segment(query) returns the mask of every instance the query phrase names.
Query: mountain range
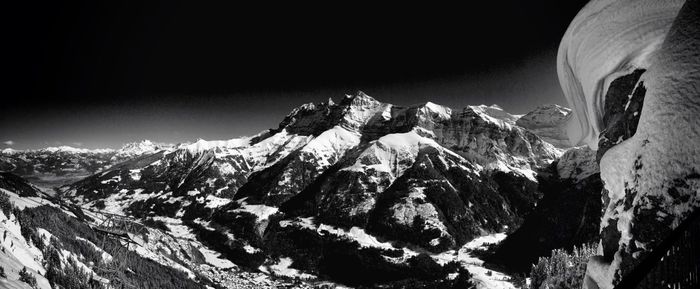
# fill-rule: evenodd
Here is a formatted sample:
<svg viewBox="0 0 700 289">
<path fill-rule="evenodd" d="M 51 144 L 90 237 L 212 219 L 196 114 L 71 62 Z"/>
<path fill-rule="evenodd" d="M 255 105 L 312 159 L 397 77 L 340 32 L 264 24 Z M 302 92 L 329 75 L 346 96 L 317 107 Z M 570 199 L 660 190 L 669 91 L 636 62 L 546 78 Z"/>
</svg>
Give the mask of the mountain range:
<svg viewBox="0 0 700 289">
<path fill-rule="evenodd" d="M 557 247 L 578 245 L 596 237 L 598 227 L 582 225 L 600 215 L 599 198 L 562 205 L 561 198 L 587 198 L 601 192 L 595 153 L 585 148 L 571 148 L 562 126 L 571 110 L 557 105 L 544 105 L 525 115 L 512 115 L 496 105 L 469 106 L 457 111 L 431 102 L 405 107 L 383 103 L 359 91 L 336 102 L 312 103 L 293 109 L 276 127 L 253 136 L 220 141 L 199 141 L 166 146 L 148 141 L 126 145 L 121 150 L 89 150 L 64 147 L 25 151 L 4 150 L 0 154 L 1 169 L 37 183 L 37 191 L 54 203 L 69 204 L 69 214 L 89 222 L 107 213 L 126 216 L 149 226 L 140 236 L 131 236 L 138 244 L 136 254 L 188 275 L 188 279 L 231 288 L 243 286 L 230 278 L 245 273 L 304 280 L 302 284 L 326 281 L 344 285 L 377 287 L 452 286 L 465 282 L 485 288 L 512 288 L 512 284 L 498 277 L 470 252 L 484 243 L 479 240 L 501 239 L 510 234 L 490 261 L 512 272 L 521 272 L 537 257 Z M 535 253 L 510 260 L 512 244 L 544 239 L 549 241 L 532 244 Z M 581 211 L 574 218 L 551 221 L 558 225 L 532 229 L 572 210 Z M 20 195 L 11 187 L 2 187 L 8 192 Z"/>
</svg>

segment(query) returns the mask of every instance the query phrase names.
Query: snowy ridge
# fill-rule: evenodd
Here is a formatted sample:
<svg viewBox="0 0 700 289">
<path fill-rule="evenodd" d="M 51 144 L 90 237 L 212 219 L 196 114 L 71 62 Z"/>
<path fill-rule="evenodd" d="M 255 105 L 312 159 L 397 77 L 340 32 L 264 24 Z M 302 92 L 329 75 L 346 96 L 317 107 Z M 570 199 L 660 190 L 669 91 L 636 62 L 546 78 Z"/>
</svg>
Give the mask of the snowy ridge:
<svg viewBox="0 0 700 289">
<path fill-rule="evenodd" d="M 61 152 L 68 153 L 83 154 L 87 153 L 98 154 L 105 154 L 114 152 L 114 150 L 112 149 L 92 149 L 78 148 L 67 146 L 60 146 L 56 147 L 49 147 L 41 149 L 37 151 L 52 153 Z"/>
<path fill-rule="evenodd" d="M 290 153 L 303 147 L 313 139 L 313 137 L 293 134 L 288 133 L 286 130 L 284 130 L 253 145 L 242 149 L 241 154 L 249 158 L 248 163 L 252 165 L 252 171 L 257 171 L 267 167 L 275 163 Z"/>
<path fill-rule="evenodd" d="M 414 129 L 410 132 L 397 134 L 391 134 L 381 137 L 368 148 L 363 151 L 353 165 L 342 169 L 364 172 L 370 169 L 377 171 L 389 173 L 392 178 L 396 178 L 402 174 L 404 170 L 411 166 L 413 162 L 402 164 L 398 164 L 398 159 L 404 160 L 413 160 L 417 155 L 419 148 L 424 145 L 439 147 L 434 140 L 420 136 Z"/>
<path fill-rule="evenodd" d="M 200 139 L 195 142 L 191 144 L 183 144 L 176 147 L 179 149 L 186 149 L 193 152 L 200 152 L 208 150 L 217 149 L 223 149 L 238 148 L 248 146 L 250 143 L 251 137 L 242 137 L 228 140 L 220 140 L 208 141 Z"/>
<path fill-rule="evenodd" d="M 48 147 L 37 149 L 33 149 L 19 150 L 11 148 L 7 148 L 0 151 L 3 154 L 33 153 L 57 153 L 80 154 L 110 154 L 116 151 L 113 149 L 105 148 L 95 149 L 79 148 L 63 145 L 61 146 L 56 146 Z"/>
<path fill-rule="evenodd" d="M 494 104 L 490 106 L 483 105 L 473 106 L 469 106 L 467 107 L 486 120 L 500 125 L 501 126 L 510 126 L 515 125 L 515 123 L 520 116 L 518 115 L 513 115 L 503 110 L 500 106 Z"/>
</svg>

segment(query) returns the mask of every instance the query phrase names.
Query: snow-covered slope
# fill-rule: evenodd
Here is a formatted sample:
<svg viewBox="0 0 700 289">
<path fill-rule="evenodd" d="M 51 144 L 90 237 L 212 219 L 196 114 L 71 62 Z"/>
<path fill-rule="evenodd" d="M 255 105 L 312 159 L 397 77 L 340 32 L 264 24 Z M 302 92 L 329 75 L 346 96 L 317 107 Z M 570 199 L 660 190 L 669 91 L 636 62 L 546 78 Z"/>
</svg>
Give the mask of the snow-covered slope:
<svg viewBox="0 0 700 289">
<path fill-rule="evenodd" d="M 19 272 L 24 268 L 36 278 L 38 287 L 44 289 L 50 289 L 51 287 L 48 280 L 42 276 L 47 272 L 41 263 L 43 260 L 43 255 L 41 251 L 28 240 L 25 239 L 20 232 L 21 228 L 16 216 L 13 214 L 6 216 L 4 212 L 0 211 L 0 233 L 2 236 L 0 243 L 2 250 L 0 250 L 0 264 L 4 269 L 7 278 L 0 278 L 0 285 L 4 288 L 32 288 L 20 280 Z M 2 193 L 8 193 L 6 190 Z"/>
</svg>

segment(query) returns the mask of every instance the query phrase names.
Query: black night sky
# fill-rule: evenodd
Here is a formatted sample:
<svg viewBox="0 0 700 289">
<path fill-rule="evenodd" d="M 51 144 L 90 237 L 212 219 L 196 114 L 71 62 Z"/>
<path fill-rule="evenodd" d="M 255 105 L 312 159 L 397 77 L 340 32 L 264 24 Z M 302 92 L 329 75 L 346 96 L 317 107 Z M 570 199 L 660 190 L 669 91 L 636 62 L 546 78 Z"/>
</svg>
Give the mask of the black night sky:
<svg viewBox="0 0 700 289">
<path fill-rule="evenodd" d="M 184 1 L 143 2 L 139 1 L 29 3 L 5 9 L 9 13 L 6 70 L 10 72 L 0 118 L 0 147 L 31 148 L 59 145 L 118 148 L 122 143 L 144 139 L 174 143 L 198 139 L 228 139 L 274 127 L 292 108 L 307 102 L 319 102 L 361 90 L 383 102 L 406 105 L 430 101 L 456 108 L 474 104 L 497 104 L 512 113 L 524 113 L 538 105 L 548 103 L 565 104 L 556 75 L 556 52 L 559 41 L 570 21 L 586 1 L 511 0 L 477 5 L 465 0 L 462 6 L 349 5 L 332 7 L 316 4 L 238 6 L 234 2 Z"/>
</svg>

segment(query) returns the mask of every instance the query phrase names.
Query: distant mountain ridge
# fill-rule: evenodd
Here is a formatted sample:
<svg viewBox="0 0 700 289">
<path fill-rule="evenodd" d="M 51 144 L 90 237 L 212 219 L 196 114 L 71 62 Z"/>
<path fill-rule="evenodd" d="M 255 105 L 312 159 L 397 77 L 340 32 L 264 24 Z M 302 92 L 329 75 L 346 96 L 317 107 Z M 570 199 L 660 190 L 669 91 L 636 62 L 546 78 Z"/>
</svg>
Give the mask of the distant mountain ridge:
<svg viewBox="0 0 700 289">
<path fill-rule="evenodd" d="M 159 151 L 172 149 L 174 145 L 162 144 L 157 144 L 148 140 L 138 142 L 128 143 L 118 150 L 110 149 L 89 149 L 66 146 L 50 147 L 40 149 L 24 150 L 5 149 L 0 152 L 0 171 L 11 172 L 29 179 L 36 184 L 48 189 L 75 181 L 110 167 L 115 164 L 143 155 L 151 154 Z"/>
</svg>

